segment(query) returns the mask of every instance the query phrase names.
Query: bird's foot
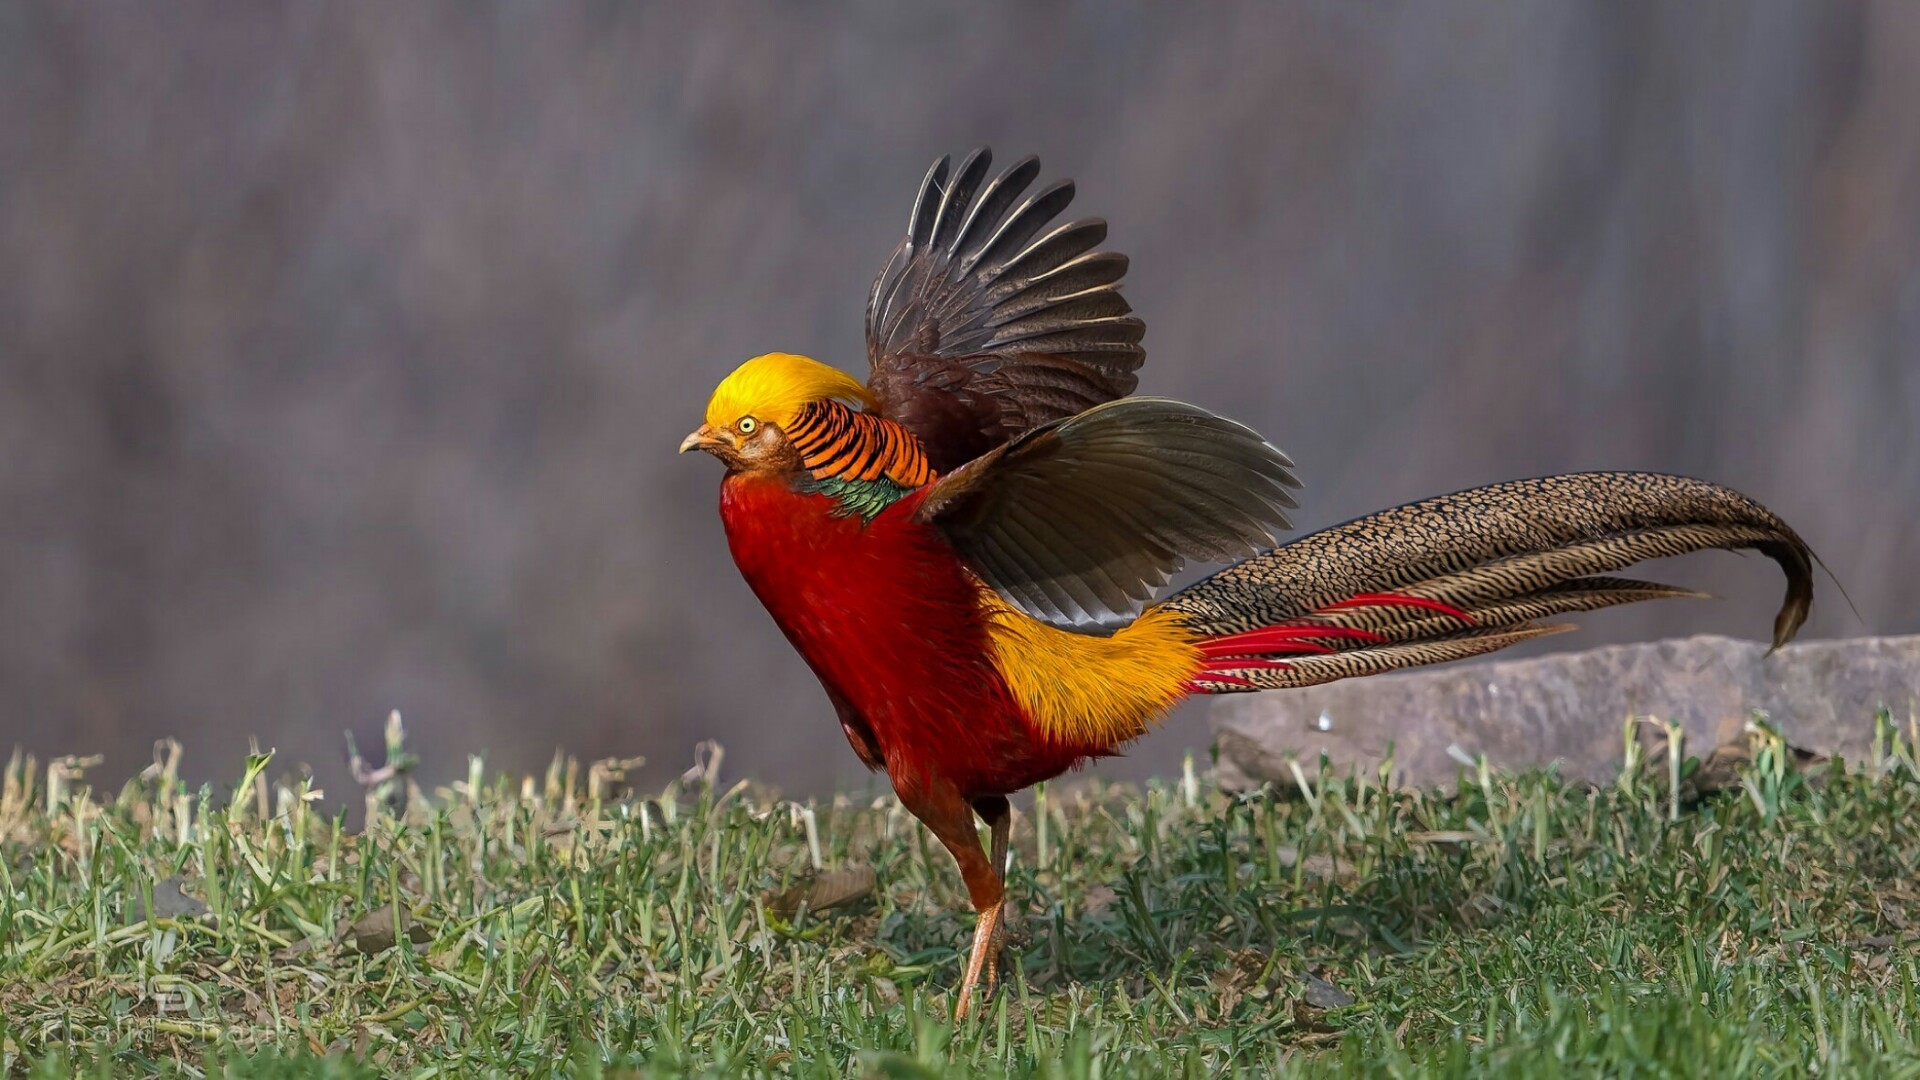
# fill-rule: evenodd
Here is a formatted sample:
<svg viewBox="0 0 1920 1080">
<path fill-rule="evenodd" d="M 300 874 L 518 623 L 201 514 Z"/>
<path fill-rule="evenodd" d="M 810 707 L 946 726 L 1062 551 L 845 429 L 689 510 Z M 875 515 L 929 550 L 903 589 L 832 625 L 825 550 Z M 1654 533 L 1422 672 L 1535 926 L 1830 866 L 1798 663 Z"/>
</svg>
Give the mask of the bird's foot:
<svg viewBox="0 0 1920 1080">
<path fill-rule="evenodd" d="M 979 913 L 966 970 L 959 991 L 955 1012 L 955 1021 L 964 1020 L 971 1011 L 975 988 L 983 986 L 989 995 L 999 981 L 999 955 L 1005 943 L 1004 899 Z"/>
</svg>

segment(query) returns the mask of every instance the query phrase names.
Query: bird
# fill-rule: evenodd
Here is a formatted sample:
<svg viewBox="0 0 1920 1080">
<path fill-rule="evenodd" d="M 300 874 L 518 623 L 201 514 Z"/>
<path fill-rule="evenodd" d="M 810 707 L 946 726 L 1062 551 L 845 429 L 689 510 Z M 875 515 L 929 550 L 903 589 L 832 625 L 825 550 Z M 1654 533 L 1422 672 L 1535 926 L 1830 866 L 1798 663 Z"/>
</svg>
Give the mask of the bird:
<svg viewBox="0 0 1920 1080">
<path fill-rule="evenodd" d="M 747 360 L 720 381 L 679 452 L 704 451 L 725 464 L 718 506 L 730 554 L 745 582 L 819 680 L 853 751 L 951 853 L 977 917 L 955 1001 L 956 1021 L 997 984 L 1005 937 L 1010 795 L 1126 747 L 1188 697 L 1292 688 L 1472 657 L 1573 627 L 1551 618 L 1638 601 L 1704 595 L 1688 589 L 1613 575 L 1640 561 L 1708 549 L 1753 549 L 1779 563 L 1788 585 L 1771 634 L 1776 649 L 1794 637 L 1812 607 L 1812 551 L 1779 516 L 1743 494 L 1703 480 L 1649 472 L 1583 472 L 1504 482 L 1409 503 L 1280 543 L 1301 486 L 1293 460 L 1252 429 L 1192 403 L 1135 395 L 1145 326 L 1119 291 L 1129 260 L 1103 248 L 1108 226 L 1098 217 L 1058 222 L 1076 193 L 1069 179 L 1034 187 L 1041 165 L 1029 155 L 995 175 L 986 148 L 936 161 L 921 181 L 904 236 L 878 273 L 866 301 L 866 380 L 803 355 L 772 352 Z M 1224 567 L 1164 596 L 1174 574 L 1189 563 Z"/>
</svg>

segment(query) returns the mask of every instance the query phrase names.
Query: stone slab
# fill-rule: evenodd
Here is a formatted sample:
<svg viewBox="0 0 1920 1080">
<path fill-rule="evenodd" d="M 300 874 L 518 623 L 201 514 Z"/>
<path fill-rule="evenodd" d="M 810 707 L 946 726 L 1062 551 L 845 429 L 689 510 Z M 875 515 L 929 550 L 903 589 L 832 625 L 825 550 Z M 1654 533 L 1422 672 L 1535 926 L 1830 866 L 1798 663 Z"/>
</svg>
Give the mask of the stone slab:
<svg viewBox="0 0 1920 1080">
<path fill-rule="evenodd" d="M 1903 728 L 1920 703 L 1920 635 L 1819 641 L 1792 645 L 1769 657 L 1762 643 L 1705 635 L 1516 660 L 1484 662 L 1338 682 L 1300 690 L 1223 696 L 1210 707 L 1221 783 L 1240 791 L 1271 781 L 1293 784 L 1289 752 L 1311 770 L 1322 751 L 1339 767 L 1377 768 L 1393 745 L 1396 783 L 1417 786 L 1452 784 L 1460 767 L 1449 746 L 1511 771 L 1559 762 L 1563 775 L 1598 782 L 1614 777 L 1623 758 L 1623 724 L 1629 716 L 1653 716 L 1683 724 L 1690 753 L 1702 754 L 1736 738 L 1757 708 L 1796 746 L 1857 761 L 1869 753 L 1876 709 L 1886 705 Z"/>
</svg>

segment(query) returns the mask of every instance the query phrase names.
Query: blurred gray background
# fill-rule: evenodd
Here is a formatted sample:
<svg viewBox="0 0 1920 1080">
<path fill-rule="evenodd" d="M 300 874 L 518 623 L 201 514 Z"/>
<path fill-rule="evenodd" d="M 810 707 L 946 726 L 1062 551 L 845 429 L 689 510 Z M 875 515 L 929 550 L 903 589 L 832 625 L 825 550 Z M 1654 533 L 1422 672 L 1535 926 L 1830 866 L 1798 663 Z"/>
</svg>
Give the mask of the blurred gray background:
<svg viewBox="0 0 1920 1080">
<path fill-rule="evenodd" d="M 684 768 L 700 738 L 727 745 L 727 770 L 813 793 L 862 777 L 821 692 L 730 567 L 715 512 L 716 464 L 673 455 L 717 379 L 750 354 L 790 349 L 864 372 L 861 305 L 931 158 L 988 142 L 1004 164 L 1029 151 L 1081 186 L 1074 212 L 1108 217 L 1114 247 L 1135 257 L 1127 291 L 1149 327 L 1143 390 L 1204 403 L 1257 426 L 1298 460 L 1309 485 L 1299 525 L 1315 527 L 1413 498 L 1515 476 L 1596 467 L 1684 471 L 1736 485 L 1794 522 L 1852 593 L 1858 619 L 1823 579 L 1811 636 L 1920 630 L 1920 4 L 1025 3 L 928 10 L 918 5 L 86 4 L 0 3 L 0 750 L 107 753 L 102 780 L 136 771 L 157 736 L 179 735 L 195 776 L 237 777 L 249 734 L 344 794 L 343 730 L 374 746 L 387 710 L 402 709 L 430 779 L 463 774 L 469 751 L 511 768 L 539 768 L 558 745 L 583 756 L 646 754 L 656 780 Z M 1721 555 L 1656 569 L 1728 599 L 1591 616 L 1556 648 L 1702 631 L 1764 636 L 1781 587 L 1771 563 Z M 1165 773 L 1207 737 L 1192 708 L 1105 774 Z"/>
</svg>

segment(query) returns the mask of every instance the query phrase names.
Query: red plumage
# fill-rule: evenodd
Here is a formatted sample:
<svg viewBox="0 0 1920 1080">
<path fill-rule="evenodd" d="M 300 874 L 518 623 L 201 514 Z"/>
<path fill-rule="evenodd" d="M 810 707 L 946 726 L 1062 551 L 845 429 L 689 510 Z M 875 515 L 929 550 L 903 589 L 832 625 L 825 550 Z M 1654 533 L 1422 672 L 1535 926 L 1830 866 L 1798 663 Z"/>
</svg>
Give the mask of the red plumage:
<svg viewBox="0 0 1920 1080">
<path fill-rule="evenodd" d="M 991 659 L 987 628 L 980 606 L 980 586 L 936 529 L 913 519 L 925 491 L 906 496 L 868 521 L 847 513 L 830 496 L 800 492 L 781 480 L 737 472 L 722 483 L 721 513 L 731 552 L 744 578 L 833 698 L 850 741 L 870 767 L 884 767 L 896 788 L 912 792 L 937 775 L 968 796 L 1015 792 L 1110 749 L 1038 739 Z"/>
</svg>

